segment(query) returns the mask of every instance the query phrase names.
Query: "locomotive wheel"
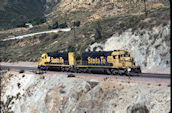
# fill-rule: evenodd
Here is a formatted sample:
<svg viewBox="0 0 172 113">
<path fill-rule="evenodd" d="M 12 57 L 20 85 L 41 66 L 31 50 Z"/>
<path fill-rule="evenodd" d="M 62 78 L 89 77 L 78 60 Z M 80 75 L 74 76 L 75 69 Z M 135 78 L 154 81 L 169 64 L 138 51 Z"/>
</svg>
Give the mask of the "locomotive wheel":
<svg viewBox="0 0 172 113">
<path fill-rule="evenodd" d="M 114 69 L 112 71 L 113 76 L 114 75 L 118 74 L 118 70 Z"/>
<path fill-rule="evenodd" d="M 118 70 L 118 74 L 121 76 L 124 74 L 120 71 L 122 70 Z"/>
<path fill-rule="evenodd" d="M 89 69 L 88 68 L 87 73 L 91 73 L 91 70 Z"/>
<path fill-rule="evenodd" d="M 136 70 L 137 73 L 141 73 L 141 69 L 139 68 L 137 69 Z"/>
<path fill-rule="evenodd" d="M 42 70 L 43 70 L 43 68 L 41 66 L 37 69 Z"/>
<path fill-rule="evenodd" d="M 125 69 L 123 74 L 127 76 L 128 76 L 128 74 L 129 72 Z"/>
<path fill-rule="evenodd" d="M 130 77 L 131 76 L 132 76 L 130 72 L 126 72 L 125 75 Z"/>
<path fill-rule="evenodd" d="M 81 69 L 77 69 L 77 73 L 81 73 Z"/>
<path fill-rule="evenodd" d="M 66 70 L 62 67 L 61 70 L 63 72 Z"/>
<path fill-rule="evenodd" d="M 82 71 L 84 73 L 88 72 L 86 71 L 88 70 L 84 68 Z"/>
<path fill-rule="evenodd" d="M 66 66 L 65 71 L 69 72 L 71 70 L 67 67 Z"/>
<path fill-rule="evenodd" d="M 49 70 L 49 68 L 47 67 L 45 67 L 45 71 Z"/>
<path fill-rule="evenodd" d="M 78 73 L 78 69 L 76 68 L 74 68 L 74 73 Z"/>
<path fill-rule="evenodd" d="M 120 76 L 126 75 L 126 70 L 124 69 L 119 69 L 118 71 Z"/>
<path fill-rule="evenodd" d="M 110 69 L 107 69 L 106 71 L 109 76 L 111 73 Z"/>
<path fill-rule="evenodd" d="M 139 68 L 135 69 L 131 69 L 133 70 L 130 72 L 137 73 L 141 73 L 141 69 Z"/>
<path fill-rule="evenodd" d="M 68 70 L 73 73 L 75 71 L 73 70 L 75 69 L 71 68 Z"/>
</svg>

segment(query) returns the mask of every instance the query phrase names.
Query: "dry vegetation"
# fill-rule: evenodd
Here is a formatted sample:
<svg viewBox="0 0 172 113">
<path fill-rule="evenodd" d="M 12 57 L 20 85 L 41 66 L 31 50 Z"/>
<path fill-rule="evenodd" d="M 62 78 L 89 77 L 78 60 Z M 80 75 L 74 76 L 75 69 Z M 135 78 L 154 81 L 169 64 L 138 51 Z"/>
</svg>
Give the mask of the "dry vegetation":
<svg viewBox="0 0 172 113">
<path fill-rule="evenodd" d="M 167 1 L 163 1 L 159 0 L 159 2 L 151 2 L 148 6 L 147 10 L 148 14 L 145 18 L 144 11 L 143 2 L 123 2 L 121 1 L 117 2 L 117 6 L 104 2 L 93 5 L 86 4 L 86 6 L 79 5 L 75 10 L 71 10 L 71 12 L 64 12 L 70 10 L 66 8 L 63 13 L 59 9 L 54 11 L 47 16 L 52 18 L 49 18 L 47 24 L 38 25 L 30 29 L 23 28 L 22 30 L 15 29 L 7 31 L 9 32 L 3 31 L 0 32 L 0 38 L 6 38 L 12 36 L 16 36 L 20 35 L 39 31 L 48 30 L 48 25 L 52 25 L 56 22 L 60 23 L 67 22 L 68 26 L 72 28 L 72 23 L 75 21 L 81 21 L 81 25 L 72 30 L 68 32 L 60 32 L 57 34 L 53 33 L 49 34 L 44 34 L 26 38 L 18 40 L 4 41 L 0 41 L 0 53 L 1 53 L 0 57 L 1 61 L 38 61 L 41 54 L 45 52 L 62 51 L 67 51 L 71 48 L 75 51 L 79 53 L 83 51 L 91 44 L 95 42 L 101 42 L 112 36 L 115 32 L 121 33 L 130 28 L 134 31 L 140 29 L 151 29 L 155 26 L 162 25 L 166 25 L 170 23 L 170 9 Z M 119 10 L 119 8 L 121 12 L 111 14 L 112 10 L 115 10 L 115 7 Z M 97 21 L 96 17 L 90 21 L 89 18 L 91 19 L 93 15 L 97 15 L 101 17 Z M 101 9 L 105 4 L 106 9 Z M 81 11 L 81 7 L 85 7 L 85 9 Z M 102 12 L 96 12 L 100 8 Z M 58 14 L 58 17 L 54 16 Z M 109 14 L 107 9 L 109 9 Z M 150 8 L 153 7 L 153 9 Z"/>
</svg>

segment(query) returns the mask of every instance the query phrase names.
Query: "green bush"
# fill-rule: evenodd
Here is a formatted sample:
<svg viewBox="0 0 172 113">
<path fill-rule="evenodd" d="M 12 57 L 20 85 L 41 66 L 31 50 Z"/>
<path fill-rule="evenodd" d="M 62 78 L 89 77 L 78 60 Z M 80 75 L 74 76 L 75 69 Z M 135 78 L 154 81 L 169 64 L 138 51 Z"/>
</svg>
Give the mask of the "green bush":
<svg viewBox="0 0 172 113">
<path fill-rule="evenodd" d="M 75 52 L 75 47 L 71 45 L 69 45 L 67 49 L 68 52 Z"/>
<path fill-rule="evenodd" d="M 75 21 L 73 24 L 73 26 L 79 27 L 80 25 L 80 21 Z"/>
<path fill-rule="evenodd" d="M 15 113 L 12 111 L 4 111 L 4 113 Z"/>
<path fill-rule="evenodd" d="M 81 60 L 81 53 L 80 55 L 77 51 L 76 53 L 76 60 Z"/>
<path fill-rule="evenodd" d="M 96 31 L 95 35 L 95 39 L 98 40 L 102 39 L 102 28 L 100 24 L 100 21 L 97 21 L 95 27 L 95 31 Z"/>
<path fill-rule="evenodd" d="M 37 17 L 35 18 L 27 21 L 27 22 L 32 24 L 33 25 L 38 25 L 46 22 L 46 18 L 44 17 Z"/>
<path fill-rule="evenodd" d="M 66 22 L 61 24 L 57 27 L 62 28 L 67 28 L 68 26 Z"/>
<path fill-rule="evenodd" d="M 52 27 L 52 29 L 55 29 L 59 27 L 58 21 L 54 23 Z"/>
</svg>

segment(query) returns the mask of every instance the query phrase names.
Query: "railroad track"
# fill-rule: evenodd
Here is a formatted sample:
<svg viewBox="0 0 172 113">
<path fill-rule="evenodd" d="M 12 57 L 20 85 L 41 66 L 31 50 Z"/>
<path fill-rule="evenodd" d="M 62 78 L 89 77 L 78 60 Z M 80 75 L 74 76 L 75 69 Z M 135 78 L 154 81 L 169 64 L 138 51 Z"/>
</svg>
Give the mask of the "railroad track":
<svg viewBox="0 0 172 113">
<path fill-rule="evenodd" d="M 133 73 L 133 76 L 138 77 L 136 76 L 140 77 L 153 78 L 165 78 L 170 79 L 171 78 L 171 74 L 166 74 L 152 73 L 136 73 L 138 74 Z"/>
<path fill-rule="evenodd" d="M 135 76 L 133 77 L 138 77 L 153 78 L 157 78 L 166 79 L 170 79 L 171 78 L 171 74 L 166 74 L 152 73 L 134 73 L 130 74 L 133 75 L 130 77 Z M 2 70 L 3 69 L 16 70 L 23 70 L 36 72 L 40 71 L 35 67 L 29 67 L 15 66 L 5 66 L 1 65 Z M 107 75 L 110 76 L 123 76 L 121 75 Z M 100 74 L 100 76 L 103 75 L 103 76 L 108 74 Z M 61 71 L 60 73 L 62 73 Z"/>
</svg>

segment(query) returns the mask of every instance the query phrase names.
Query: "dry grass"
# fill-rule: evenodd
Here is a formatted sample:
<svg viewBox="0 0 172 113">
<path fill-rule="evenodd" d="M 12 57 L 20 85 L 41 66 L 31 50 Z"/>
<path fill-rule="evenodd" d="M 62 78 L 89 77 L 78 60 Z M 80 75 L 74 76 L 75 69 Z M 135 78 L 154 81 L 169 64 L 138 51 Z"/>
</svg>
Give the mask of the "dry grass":
<svg viewBox="0 0 172 113">
<path fill-rule="evenodd" d="M 152 7 L 153 9 L 165 7 L 165 5 L 161 3 L 155 3 L 157 4 L 153 4 Z"/>
<path fill-rule="evenodd" d="M 46 52 L 63 51 L 67 51 L 67 49 L 70 45 L 74 47 L 77 52 L 80 53 L 84 51 L 89 45 L 94 43 L 95 42 L 102 42 L 116 33 L 121 33 L 126 30 L 131 28 L 134 32 L 134 30 L 138 30 L 139 28 L 143 29 L 150 29 L 155 26 L 162 25 L 160 24 L 167 25 L 170 18 L 169 8 L 159 8 L 161 9 L 156 9 L 150 12 L 149 13 L 147 18 L 150 18 L 146 20 L 143 14 L 139 15 L 129 15 L 128 13 L 124 15 L 117 16 L 113 16 L 99 20 L 100 21 L 95 21 L 82 25 L 79 27 L 75 29 L 75 37 L 74 34 L 74 30 L 72 30 L 68 32 L 59 32 L 58 35 L 54 33 L 35 36 L 33 37 L 24 38 L 20 40 L 6 41 L 7 42 L 0 41 L 0 51 L 2 54 L 0 55 L 0 59 L 3 61 L 38 61 L 38 58 L 39 60 L 41 54 Z M 102 29 L 100 30 L 101 32 L 101 38 L 97 36 L 96 38 L 97 33 L 96 28 L 98 22 L 99 22 Z M 94 35 L 94 40 L 93 37 L 90 37 Z M 36 29 L 35 27 L 33 30 Z"/>
</svg>

